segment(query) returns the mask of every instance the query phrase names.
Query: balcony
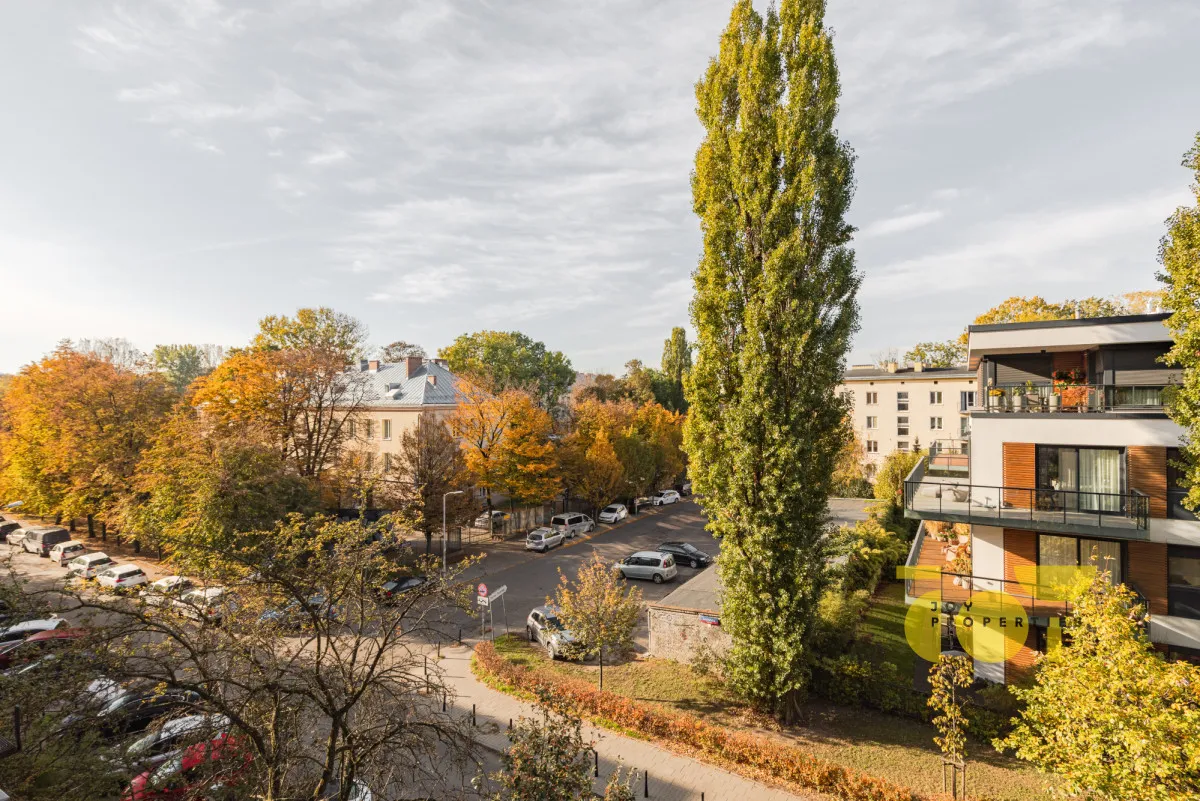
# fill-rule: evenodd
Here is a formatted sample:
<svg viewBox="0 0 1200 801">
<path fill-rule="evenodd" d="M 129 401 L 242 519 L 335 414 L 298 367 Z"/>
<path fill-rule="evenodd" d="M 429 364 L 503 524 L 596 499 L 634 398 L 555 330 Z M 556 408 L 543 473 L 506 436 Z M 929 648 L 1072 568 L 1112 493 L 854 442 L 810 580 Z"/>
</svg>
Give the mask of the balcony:
<svg viewBox="0 0 1200 801">
<path fill-rule="evenodd" d="M 936 520 L 1085 535 L 1093 535 L 1102 529 L 1106 536 L 1130 539 L 1146 539 L 1149 513 L 1149 497 L 1136 490 L 1120 493 L 1111 493 L 980 485 L 951 478 L 927 476 L 927 461 L 923 458 L 904 481 L 904 513 L 906 518 Z"/>
<path fill-rule="evenodd" d="M 1162 414 L 1164 410 L 1163 399 L 1167 386 L 1036 385 L 1031 387 L 1024 385 L 1000 385 L 977 395 L 977 405 L 970 409 L 974 412 L 999 413 L 1037 413 L 1090 414 L 1103 413 Z"/>
<path fill-rule="evenodd" d="M 970 439 L 947 439 L 933 441 L 930 445 L 928 459 L 928 475 L 956 478 L 969 477 L 970 469 Z"/>
<path fill-rule="evenodd" d="M 918 530 L 904 567 L 897 571 L 905 583 L 906 604 L 911 604 L 923 597 L 935 596 L 941 603 L 959 607 L 986 593 L 1002 592 L 1019 602 L 1030 617 L 1062 616 L 1068 612 L 1068 605 L 1062 598 L 1061 592 L 1053 587 L 1036 585 L 1032 579 L 1028 582 L 976 576 L 972 574 L 954 572 L 948 560 L 946 543 L 928 535 L 923 523 Z"/>
</svg>

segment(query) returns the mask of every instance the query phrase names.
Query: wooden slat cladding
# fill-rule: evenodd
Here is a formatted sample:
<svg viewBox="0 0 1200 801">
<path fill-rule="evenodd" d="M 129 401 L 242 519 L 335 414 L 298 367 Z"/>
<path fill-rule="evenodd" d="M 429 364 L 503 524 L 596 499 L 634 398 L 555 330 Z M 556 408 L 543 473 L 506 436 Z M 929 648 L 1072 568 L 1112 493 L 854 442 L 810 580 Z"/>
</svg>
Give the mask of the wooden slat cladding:
<svg viewBox="0 0 1200 801">
<path fill-rule="evenodd" d="M 1003 482 L 1005 487 L 1032 489 L 1036 487 L 1036 449 L 1033 443 L 1007 443 L 1003 444 Z M 1031 506 L 1033 493 L 1027 492 L 1005 490 L 1004 495 L 1004 502 L 1011 507 L 1027 508 Z"/>
<path fill-rule="evenodd" d="M 1149 517 L 1160 518 L 1167 518 L 1167 456 L 1165 447 L 1151 446 L 1129 446 L 1127 450 L 1127 475 L 1129 488 L 1146 493 L 1149 497 Z"/>
<path fill-rule="evenodd" d="M 1148 600 L 1151 614 L 1167 615 L 1168 611 L 1167 592 L 1167 547 L 1164 543 L 1134 542 L 1127 543 L 1127 577 Z"/>
<path fill-rule="evenodd" d="M 1021 578 L 1027 581 L 1031 580 L 1029 574 L 1037 564 L 1037 536 L 1035 532 L 1020 530 L 1004 529 L 1004 577 L 1007 581 L 1018 582 L 1018 568 L 1023 568 Z M 1017 681 L 1026 676 L 1036 661 L 1035 640 L 1034 631 L 1030 626 L 1027 630 L 1025 645 L 1015 654 L 1005 661 L 1005 683 Z M 1024 593 L 1014 585 L 1006 585 L 1006 591 L 1016 596 Z"/>
<path fill-rule="evenodd" d="M 1068 352 L 1055 352 L 1053 355 L 1053 372 L 1077 370 L 1082 377 L 1085 377 L 1086 371 L 1086 362 L 1084 353 L 1077 351 L 1072 351 Z"/>
</svg>

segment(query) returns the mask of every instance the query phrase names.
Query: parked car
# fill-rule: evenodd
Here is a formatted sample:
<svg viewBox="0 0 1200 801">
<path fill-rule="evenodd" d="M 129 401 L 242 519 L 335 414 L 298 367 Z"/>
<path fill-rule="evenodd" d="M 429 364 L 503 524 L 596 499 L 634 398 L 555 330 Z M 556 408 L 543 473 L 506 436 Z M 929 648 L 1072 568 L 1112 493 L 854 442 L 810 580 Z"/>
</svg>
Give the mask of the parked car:
<svg viewBox="0 0 1200 801">
<path fill-rule="evenodd" d="M 79 724 L 96 731 L 105 739 L 111 739 L 143 731 L 159 718 L 185 711 L 197 710 L 201 700 L 199 695 L 193 691 L 171 688 L 165 690 L 125 688 L 111 699 L 93 715 L 78 713 L 69 717 L 64 723 L 68 726 Z"/>
<path fill-rule="evenodd" d="M 651 501 L 654 506 L 658 506 L 676 503 L 681 500 L 680 495 L 676 490 L 660 490 L 651 497 Z"/>
<path fill-rule="evenodd" d="M 503 524 L 508 519 L 509 515 L 503 511 L 497 510 L 492 510 L 490 515 L 486 510 L 475 519 L 474 524 L 474 528 L 492 528 Z"/>
<path fill-rule="evenodd" d="M 651 551 L 642 551 L 634 554 L 619 562 L 615 566 L 624 578 L 629 578 L 653 580 L 657 585 L 673 579 L 678 575 L 673 555 Z"/>
<path fill-rule="evenodd" d="M 298 629 L 311 619 L 313 614 L 332 620 L 337 618 L 339 611 L 336 606 L 329 604 L 324 596 L 319 594 L 311 596 L 303 601 L 292 599 L 281 606 L 264 610 L 259 617 L 259 623 L 277 625 L 287 628 Z"/>
<path fill-rule="evenodd" d="M 37 660 L 49 651 L 55 650 L 83 637 L 88 633 L 86 629 L 60 627 L 55 629 L 39 632 L 9 647 L 0 653 L 0 670 L 5 670 Z"/>
<path fill-rule="evenodd" d="M 541 552 L 545 552 L 563 543 L 564 539 L 564 535 L 546 527 L 541 527 L 527 534 L 525 546 L 526 550 L 533 550 Z"/>
<path fill-rule="evenodd" d="M 130 786 L 122 796 L 122 801 L 173 801 L 186 798 L 199 797 L 199 792 L 206 786 L 213 787 L 235 785 L 253 757 L 232 734 L 222 733 L 212 739 L 189 746 L 151 771 L 147 771 L 132 780 Z"/>
<path fill-rule="evenodd" d="M 230 721 L 222 714 L 195 714 L 168 720 L 126 747 L 122 755 L 122 761 L 128 766 L 139 772 L 150 770 L 170 758 L 178 755 L 183 748 L 192 742 L 210 740 L 227 729 Z"/>
<path fill-rule="evenodd" d="M 66 620 L 56 617 L 51 617 L 24 621 L 13 624 L 0 630 L 0 650 L 13 644 L 24 640 L 36 633 L 58 629 L 66 625 Z"/>
<path fill-rule="evenodd" d="M 593 531 L 596 523 L 588 516 L 580 513 L 566 513 L 552 516 L 550 528 L 568 538 L 574 538 L 576 535 Z"/>
<path fill-rule="evenodd" d="M 659 545 L 657 550 L 661 553 L 668 553 L 674 556 L 677 564 L 685 564 L 692 568 L 706 567 L 714 561 L 713 557 L 688 543 L 678 542 L 664 542 Z"/>
<path fill-rule="evenodd" d="M 600 522 L 612 524 L 628 518 L 628 508 L 623 504 L 611 504 L 603 509 L 599 515 Z"/>
<path fill-rule="evenodd" d="M 64 566 L 74 558 L 83 554 L 86 552 L 86 545 L 80 541 L 69 540 L 68 541 L 56 544 L 50 550 L 49 555 L 49 559 L 61 567 Z"/>
<path fill-rule="evenodd" d="M 379 591 L 381 596 L 384 601 L 389 601 L 404 593 L 411 591 L 425 584 L 429 580 L 424 576 L 409 576 L 407 577 L 398 577 L 391 579 L 383 584 Z"/>
<path fill-rule="evenodd" d="M 75 557 L 68 564 L 68 570 L 70 574 L 83 579 L 93 579 L 101 572 L 114 565 L 115 561 L 102 552 L 92 552 Z"/>
<path fill-rule="evenodd" d="M 236 604 L 232 596 L 224 587 L 214 586 L 201 589 L 194 589 L 184 593 L 181 597 L 173 602 L 175 606 L 183 615 L 197 621 L 207 620 L 219 625 L 227 615 L 236 609 Z"/>
<path fill-rule="evenodd" d="M 123 590 L 148 583 L 149 579 L 141 568 L 133 564 L 123 564 L 110 567 L 97 575 L 97 583 L 102 587 L 117 590 Z"/>
<path fill-rule="evenodd" d="M 4 537 L 6 542 L 8 542 L 8 535 L 22 528 L 21 524 L 15 521 L 11 521 L 5 520 L 4 522 L 0 522 L 0 537 Z"/>
<path fill-rule="evenodd" d="M 176 599 L 180 598 L 185 593 L 193 589 L 195 585 L 191 579 L 176 575 L 170 575 L 150 583 L 140 591 L 139 595 L 148 604 L 154 606 L 164 606 Z"/>
<path fill-rule="evenodd" d="M 22 546 L 26 535 L 26 529 L 19 526 L 14 529 L 10 529 L 5 535 L 5 540 L 7 544 L 13 547 L 17 547 Z"/>
<path fill-rule="evenodd" d="M 52 547 L 57 544 L 70 541 L 71 537 L 67 529 L 60 527 L 39 527 L 26 528 L 26 535 L 22 543 L 25 551 L 30 553 L 34 553 L 43 558 L 48 557 Z"/>
<path fill-rule="evenodd" d="M 538 606 L 533 609 L 527 618 L 526 626 L 528 637 L 531 642 L 538 642 L 546 648 L 553 660 L 563 654 L 564 649 L 576 641 L 574 635 L 563 626 L 558 617 L 556 608 L 552 606 Z"/>
<path fill-rule="evenodd" d="M 685 481 L 680 485 L 679 492 L 681 496 L 685 498 L 692 496 L 693 492 L 692 489 L 692 485 L 690 481 Z"/>
</svg>

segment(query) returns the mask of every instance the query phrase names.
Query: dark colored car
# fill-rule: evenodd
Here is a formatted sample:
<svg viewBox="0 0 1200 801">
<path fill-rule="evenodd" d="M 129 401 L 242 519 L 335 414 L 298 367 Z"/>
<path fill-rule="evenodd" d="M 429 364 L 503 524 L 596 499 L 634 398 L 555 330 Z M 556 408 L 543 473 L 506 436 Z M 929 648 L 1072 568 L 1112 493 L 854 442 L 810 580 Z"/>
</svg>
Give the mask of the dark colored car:
<svg viewBox="0 0 1200 801">
<path fill-rule="evenodd" d="M 167 715 L 197 711 L 201 698 L 195 692 L 170 688 L 160 692 L 152 690 L 124 689 L 107 698 L 102 706 L 92 714 L 84 711 L 70 715 L 63 723 L 68 727 L 77 726 L 98 732 L 101 737 L 109 740 L 144 731 L 154 721 Z"/>
<path fill-rule="evenodd" d="M 694 568 L 706 567 L 712 564 L 714 560 L 712 556 L 696 548 L 689 543 L 677 542 L 666 542 L 659 545 L 656 550 L 660 552 L 673 554 L 677 563 Z"/>
<path fill-rule="evenodd" d="M 14 521 L 5 521 L 0 523 L 0 538 L 6 538 L 8 534 L 21 528 L 21 524 Z"/>
<path fill-rule="evenodd" d="M 328 603 L 323 595 L 313 595 L 302 602 L 294 599 L 279 607 L 267 609 L 260 614 L 259 622 L 291 629 L 300 629 L 307 623 L 311 621 L 313 615 L 321 616 L 329 620 L 336 620 L 339 616 L 340 610 L 334 605 Z"/>
<path fill-rule="evenodd" d="M 424 576 L 410 576 L 408 577 L 396 577 L 386 582 L 381 586 L 379 591 L 382 599 L 386 601 L 391 600 L 402 594 L 418 588 L 427 583 L 428 579 Z"/>
</svg>

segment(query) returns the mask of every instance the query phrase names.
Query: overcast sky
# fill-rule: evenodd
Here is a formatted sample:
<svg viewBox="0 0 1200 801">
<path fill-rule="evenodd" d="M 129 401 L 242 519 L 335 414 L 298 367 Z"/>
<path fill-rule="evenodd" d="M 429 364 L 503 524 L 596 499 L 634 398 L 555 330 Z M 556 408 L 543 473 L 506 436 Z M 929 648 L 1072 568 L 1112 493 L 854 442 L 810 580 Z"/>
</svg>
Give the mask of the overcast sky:
<svg viewBox="0 0 1200 801">
<path fill-rule="evenodd" d="M 731 0 L 637 0 L 537 3 L 520 0 L 281 0 L 246 11 L 207 0 L 80 2 L 0 3 L 0 268 L 4 315 L 0 372 L 37 359 L 62 338 L 122 336 L 147 349 L 160 342 L 245 343 L 260 317 L 320 303 L 367 322 L 376 344 L 404 338 L 435 350 L 461 333 L 486 328 L 519 329 L 568 354 L 578 369 L 618 372 L 630 357 L 657 364 L 669 328 L 685 322 L 700 241 L 688 180 L 701 131 L 694 115 L 694 88 L 728 18 Z M 885 348 L 954 335 L 974 316 L 1007 295 L 1040 293 L 1051 299 L 1152 288 L 1162 221 L 1190 196 L 1180 159 L 1200 125 L 1200 4 L 1191 1 L 829 0 L 844 91 L 839 127 L 859 155 L 854 207 L 863 318 L 852 361 Z"/>
</svg>

